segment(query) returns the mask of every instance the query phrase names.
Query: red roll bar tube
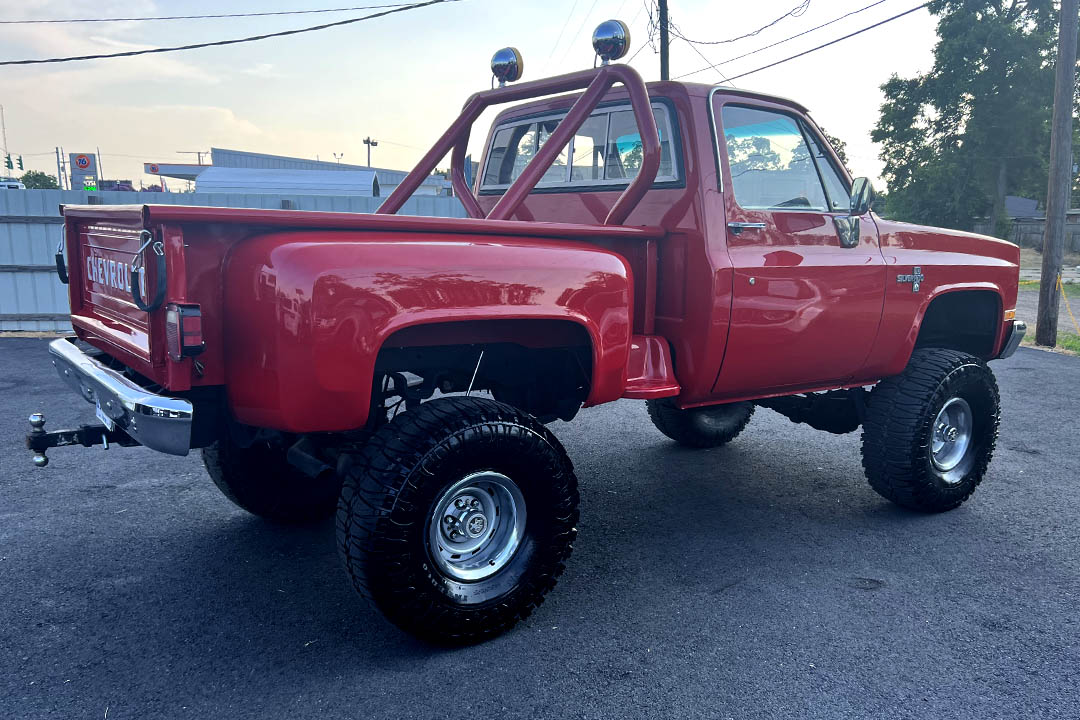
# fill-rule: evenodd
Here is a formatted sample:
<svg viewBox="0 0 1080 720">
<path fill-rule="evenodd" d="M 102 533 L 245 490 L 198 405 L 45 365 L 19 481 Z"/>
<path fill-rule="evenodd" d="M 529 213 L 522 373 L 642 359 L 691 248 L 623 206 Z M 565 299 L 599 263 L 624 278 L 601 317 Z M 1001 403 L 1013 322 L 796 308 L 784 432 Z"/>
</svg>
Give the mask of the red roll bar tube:
<svg viewBox="0 0 1080 720">
<path fill-rule="evenodd" d="M 467 213 L 473 218 L 485 217 L 465 180 L 464 167 L 465 152 L 472 125 L 481 113 L 490 106 L 585 88 L 585 92 L 575 102 L 541 149 L 486 217 L 490 219 L 509 219 L 543 176 L 556 158 L 614 84 L 621 83 L 628 92 L 643 147 L 642 169 L 619 197 L 605 219 L 605 225 L 621 225 L 654 182 L 660 164 L 661 154 L 658 132 L 645 85 L 640 75 L 628 65 L 607 65 L 598 68 L 480 92 L 470 97 L 459 116 L 376 212 L 380 214 L 395 214 L 435 168 L 437 163 L 451 150 L 451 182 Z"/>
</svg>

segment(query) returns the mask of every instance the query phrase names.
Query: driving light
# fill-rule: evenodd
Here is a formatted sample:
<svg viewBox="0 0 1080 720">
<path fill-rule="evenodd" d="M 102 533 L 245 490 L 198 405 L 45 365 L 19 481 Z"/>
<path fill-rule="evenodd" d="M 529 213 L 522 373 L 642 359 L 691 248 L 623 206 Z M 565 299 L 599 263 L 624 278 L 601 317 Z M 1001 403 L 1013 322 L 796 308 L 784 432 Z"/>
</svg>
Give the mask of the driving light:
<svg viewBox="0 0 1080 720">
<path fill-rule="evenodd" d="M 593 33 L 592 44 L 597 56 L 601 58 L 603 65 L 607 65 L 610 61 L 619 59 L 625 56 L 629 48 L 630 38 L 628 27 L 623 22 L 616 20 L 609 20 L 600 24 Z"/>
<path fill-rule="evenodd" d="M 513 82 L 521 78 L 523 71 L 523 59 L 520 52 L 515 47 L 507 47 L 497 51 L 493 56 L 491 62 L 491 69 L 495 78 L 499 80 L 499 86 L 503 87 L 508 82 Z"/>
</svg>

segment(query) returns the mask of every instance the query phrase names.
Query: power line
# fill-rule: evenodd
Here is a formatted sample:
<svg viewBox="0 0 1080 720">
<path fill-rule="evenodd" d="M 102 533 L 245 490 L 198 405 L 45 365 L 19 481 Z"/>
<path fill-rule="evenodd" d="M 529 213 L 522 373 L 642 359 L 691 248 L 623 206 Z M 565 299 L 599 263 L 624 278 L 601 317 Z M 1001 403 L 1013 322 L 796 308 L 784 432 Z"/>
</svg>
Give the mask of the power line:
<svg viewBox="0 0 1080 720">
<path fill-rule="evenodd" d="M 462 0 L 429 0 L 425 2 L 412 4 L 360 17 L 315 26 L 227 40 L 201 43 L 179 46 L 128 51 L 115 53 L 51 58 L 0 61 L 0 66 L 44 64 L 124 57 L 129 57 L 150 54 L 163 53 L 237 44 L 258 41 L 273 38 L 294 35 L 347 25 L 410 10 L 448 2 L 458 2 Z"/>
<path fill-rule="evenodd" d="M 158 21 L 235 18 L 279 16 L 342 12 L 360 10 L 404 7 L 411 3 L 398 3 L 394 4 L 370 5 L 320 9 L 242 13 L 189 15 L 132 17 L 104 18 L 48 19 L 0 20 L 0 25 L 37 24 L 59 24 Z"/>
<path fill-rule="evenodd" d="M 581 26 L 579 26 L 577 32 L 574 34 L 573 39 L 569 45 L 568 45 L 560 59 L 560 64 L 565 61 L 571 50 L 575 46 L 577 39 L 580 35 L 582 30 L 585 26 L 585 23 L 591 15 L 599 0 L 594 0 L 594 1 L 587 12 L 583 17 L 583 21 Z"/>
<path fill-rule="evenodd" d="M 725 60 L 679 76 L 674 79 L 679 79 L 700 73 L 730 63 L 775 47 L 813 32 L 886 2 L 886 0 L 877 0 L 872 3 L 861 8 L 851 11 L 819 25 L 773 43 Z"/>
<path fill-rule="evenodd" d="M 777 19 L 751 32 L 735 37 L 723 40 L 715 41 L 701 41 L 693 40 L 682 35 L 678 35 L 682 39 L 692 44 L 707 45 L 715 45 L 732 43 L 744 39 L 756 36 L 762 32 L 774 26 L 789 17 L 798 17 L 805 13 L 810 4 L 811 0 L 802 0 L 799 4 Z"/>
<path fill-rule="evenodd" d="M 918 6 L 869 26 L 863 28 L 831 41 L 783 59 L 749 71 L 730 77 L 728 81 L 733 81 L 787 62 L 840 42 L 910 14 L 927 7 L 928 3 L 924 3 Z"/>
<path fill-rule="evenodd" d="M 560 42 L 562 37 L 577 6 L 578 0 L 574 0 L 573 4 L 569 12 L 557 38 L 549 54 L 548 62 L 549 64 Z"/>
</svg>

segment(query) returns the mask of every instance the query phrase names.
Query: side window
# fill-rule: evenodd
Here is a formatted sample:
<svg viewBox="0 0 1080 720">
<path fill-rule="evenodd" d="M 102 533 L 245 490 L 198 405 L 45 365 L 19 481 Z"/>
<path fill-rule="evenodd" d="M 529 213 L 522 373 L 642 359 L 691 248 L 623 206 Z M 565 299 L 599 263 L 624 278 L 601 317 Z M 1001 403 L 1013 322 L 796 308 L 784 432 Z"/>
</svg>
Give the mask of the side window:
<svg viewBox="0 0 1080 720">
<path fill-rule="evenodd" d="M 811 151 L 824 183 L 830 210 L 838 212 L 846 212 L 850 207 L 850 189 L 823 148 L 819 140 L 810 129 L 804 125 L 805 134 L 809 141 Z"/>
<path fill-rule="evenodd" d="M 795 120 L 785 114 L 734 105 L 725 105 L 722 112 L 723 127 L 735 200 L 739 206 L 748 209 L 788 209 L 827 210 L 827 200 L 809 148 Z"/>
</svg>

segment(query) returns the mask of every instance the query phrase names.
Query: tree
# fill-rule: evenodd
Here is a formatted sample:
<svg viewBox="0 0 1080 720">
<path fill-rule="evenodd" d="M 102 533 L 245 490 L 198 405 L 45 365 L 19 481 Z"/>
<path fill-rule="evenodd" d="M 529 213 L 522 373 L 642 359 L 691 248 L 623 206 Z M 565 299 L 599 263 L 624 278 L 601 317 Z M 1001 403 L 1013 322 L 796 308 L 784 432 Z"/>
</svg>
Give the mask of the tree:
<svg viewBox="0 0 1080 720">
<path fill-rule="evenodd" d="M 882 87 L 886 98 L 871 138 L 883 145 L 881 153 L 889 194 L 889 211 L 901 219 L 969 230 L 977 217 L 990 215 L 992 232 L 1003 233 L 1005 216 L 1004 203 L 1006 194 L 1019 194 L 1042 200 L 1045 194 L 1053 81 L 1053 52 L 1057 13 L 1052 0 L 931 0 L 929 10 L 939 17 L 933 67 L 928 73 L 906 79 L 894 75 Z"/>
<path fill-rule="evenodd" d="M 829 133 L 827 130 L 818 126 L 827 141 L 840 159 L 844 166 L 848 166 L 848 158 L 846 154 L 846 142 L 843 141 Z"/>
<path fill-rule="evenodd" d="M 27 189 L 60 189 L 56 178 L 43 172 L 31 170 L 24 173 L 20 179 Z"/>
</svg>

